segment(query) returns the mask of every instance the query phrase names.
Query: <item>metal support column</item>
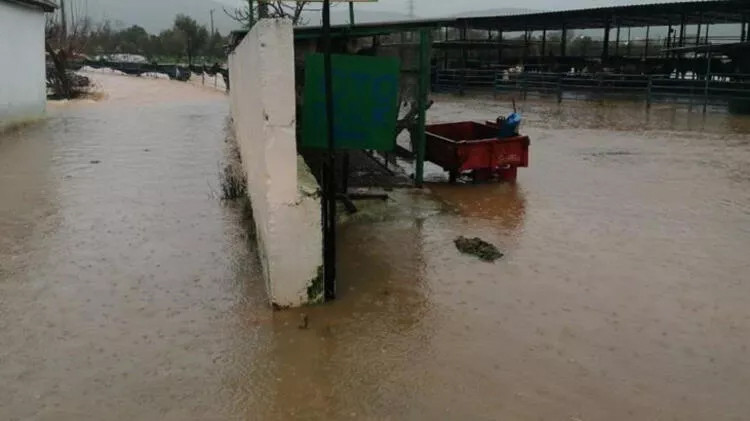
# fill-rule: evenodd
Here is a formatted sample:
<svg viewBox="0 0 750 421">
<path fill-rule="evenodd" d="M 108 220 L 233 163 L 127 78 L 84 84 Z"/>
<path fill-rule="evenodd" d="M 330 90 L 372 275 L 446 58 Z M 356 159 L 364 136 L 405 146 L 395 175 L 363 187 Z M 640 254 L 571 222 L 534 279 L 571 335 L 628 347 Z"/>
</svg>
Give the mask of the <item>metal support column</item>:
<svg viewBox="0 0 750 421">
<path fill-rule="evenodd" d="M 526 62 L 529 52 L 529 48 L 530 36 L 528 28 L 526 28 L 524 32 L 524 41 L 523 56 L 522 65 L 524 65 L 525 67 Z"/>
<path fill-rule="evenodd" d="M 545 28 L 542 33 L 542 37 L 541 56 L 543 60 L 546 55 L 546 44 L 547 32 L 546 28 Z"/>
<path fill-rule="evenodd" d="M 602 55 L 602 62 L 605 62 L 609 55 L 609 46 L 611 27 L 611 20 L 610 16 L 607 16 L 604 31 L 604 35 Z"/>
<path fill-rule="evenodd" d="M 562 24 L 561 39 L 561 43 L 560 47 L 561 51 L 561 57 L 565 57 L 567 53 L 567 28 L 565 23 Z"/>
<path fill-rule="evenodd" d="M 448 48 L 447 43 L 449 39 L 449 28 L 445 26 L 444 30 L 445 32 L 444 36 L 444 40 L 446 44 L 445 48 L 443 48 L 443 52 L 444 64 L 443 68 L 447 70 L 449 65 L 449 53 L 450 49 Z"/>
<path fill-rule="evenodd" d="M 685 36 L 686 24 L 686 17 L 684 13 L 681 16 L 681 20 L 679 38 L 679 47 L 684 47 Z"/>
<path fill-rule="evenodd" d="M 353 26 L 355 25 L 355 17 L 354 6 L 354 2 L 350 1 L 349 4 L 349 13 L 350 25 Z"/>
<path fill-rule="evenodd" d="M 644 60 L 648 58 L 649 54 L 649 42 L 650 30 L 650 26 L 647 26 L 646 29 L 646 35 L 644 53 Z"/>
<path fill-rule="evenodd" d="M 695 44 L 696 46 L 700 45 L 701 33 L 702 26 L 703 20 L 703 15 L 701 12 L 699 19 L 699 23 L 697 24 L 696 39 Z"/>
<path fill-rule="evenodd" d="M 706 22 L 705 29 L 705 40 L 704 42 L 707 46 L 709 43 L 709 35 L 710 25 L 707 23 Z"/>
<path fill-rule="evenodd" d="M 668 26 L 668 30 L 667 39 L 666 48 L 668 51 L 671 47 L 672 34 L 673 30 L 671 22 L 670 22 Z M 667 53 L 670 54 L 672 53 Z"/>
<path fill-rule="evenodd" d="M 324 273 L 324 296 L 326 301 L 336 299 L 336 195 L 334 134 L 334 113 L 332 77 L 332 69 L 330 21 L 330 0 L 324 0 L 323 5 L 322 29 L 321 33 L 324 55 L 324 74 L 327 136 L 327 159 L 323 169 L 323 211 Z"/>
<path fill-rule="evenodd" d="M 461 29 L 460 35 L 461 41 L 460 43 L 461 47 L 461 58 L 460 83 L 459 94 L 463 95 L 465 91 L 467 69 L 468 53 L 466 46 L 468 35 L 467 37 L 468 29 L 468 23 L 464 23 L 464 25 Z"/>
<path fill-rule="evenodd" d="M 704 115 L 707 111 L 707 109 L 709 94 L 709 89 L 711 78 L 711 55 L 710 46 L 706 54 L 707 59 L 706 72 L 705 84 L 704 93 L 704 98 L 703 111 Z"/>
<path fill-rule="evenodd" d="M 621 28 L 618 21 L 616 32 L 615 51 L 615 56 L 619 56 L 620 37 L 621 33 Z"/>
<path fill-rule="evenodd" d="M 503 47 L 502 42 L 503 44 L 503 33 L 502 29 L 498 29 L 498 65 L 501 65 L 502 63 Z"/>
<path fill-rule="evenodd" d="M 426 111 L 428 99 L 430 74 L 430 58 L 431 54 L 430 50 L 432 42 L 431 29 L 422 29 L 420 32 L 419 74 L 419 86 L 417 102 L 418 110 L 418 125 L 417 129 L 418 133 L 416 169 L 415 174 L 415 182 L 417 187 L 422 187 L 423 183 L 426 142 L 425 128 L 426 122 Z"/>
</svg>

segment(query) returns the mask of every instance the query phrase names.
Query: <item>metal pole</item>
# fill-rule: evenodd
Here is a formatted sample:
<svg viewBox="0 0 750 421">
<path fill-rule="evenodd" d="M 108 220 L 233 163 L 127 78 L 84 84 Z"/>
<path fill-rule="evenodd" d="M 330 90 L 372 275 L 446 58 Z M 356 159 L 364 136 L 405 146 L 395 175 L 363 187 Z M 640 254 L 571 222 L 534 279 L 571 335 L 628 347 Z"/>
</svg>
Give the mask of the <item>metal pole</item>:
<svg viewBox="0 0 750 421">
<path fill-rule="evenodd" d="M 705 41 L 704 43 L 708 45 L 709 43 L 709 34 L 710 24 L 707 23 L 706 25 L 705 32 Z"/>
<path fill-rule="evenodd" d="M 424 166 L 426 143 L 425 127 L 426 123 L 426 111 L 429 88 L 430 66 L 431 29 L 420 29 L 419 82 L 419 88 L 417 101 L 419 114 L 418 115 L 418 127 L 417 158 L 415 176 L 416 187 L 423 187 Z"/>
<path fill-rule="evenodd" d="M 324 0 L 323 4 L 322 21 L 322 39 L 324 54 L 324 74 L 327 138 L 327 161 L 324 167 L 324 182 L 323 191 L 324 201 L 323 205 L 324 227 L 324 295 L 326 300 L 332 300 L 336 298 L 336 191 L 335 168 L 335 151 L 334 146 L 335 135 L 332 69 L 330 22 L 330 0 Z"/>
<path fill-rule="evenodd" d="M 443 68 L 447 70 L 449 65 L 449 53 L 450 49 L 448 47 L 447 43 L 449 40 L 449 29 L 450 28 L 446 27 L 444 28 L 445 32 L 445 39 L 446 44 L 443 49 L 444 64 Z"/>
<path fill-rule="evenodd" d="M 525 66 L 529 51 L 530 34 L 528 29 L 525 29 L 524 36 L 523 60 L 522 64 Z"/>
<path fill-rule="evenodd" d="M 650 26 L 647 26 L 646 31 L 645 49 L 644 52 L 644 60 L 648 58 L 649 51 L 649 42 L 650 30 Z"/>
<path fill-rule="evenodd" d="M 745 42 L 747 34 L 746 29 L 746 19 L 743 15 L 743 17 L 741 25 L 741 36 L 740 40 L 741 42 Z"/>
<path fill-rule="evenodd" d="M 711 78 L 711 53 L 710 46 L 706 54 L 707 58 L 707 66 L 705 82 L 704 96 L 703 113 L 706 114 L 707 110 L 709 91 L 709 86 Z"/>
<path fill-rule="evenodd" d="M 215 33 L 214 19 L 214 15 L 215 9 L 211 9 L 210 12 L 211 31 L 211 35 L 212 37 Z"/>
<path fill-rule="evenodd" d="M 607 16 L 604 31 L 604 35 L 602 55 L 602 63 L 606 60 L 609 55 L 609 46 L 611 27 L 610 18 L 611 17 Z"/>
<path fill-rule="evenodd" d="M 560 47 L 561 53 L 561 57 L 565 57 L 566 56 L 567 44 L 567 30 L 566 25 L 563 21 L 562 27 L 561 38 L 561 43 Z"/>
<path fill-rule="evenodd" d="M 349 11 L 350 25 L 354 27 L 355 21 L 354 4 L 355 3 L 350 1 L 349 4 Z"/>
<path fill-rule="evenodd" d="M 684 46 L 685 33 L 686 25 L 686 17 L 684 13 L 681 16 L 681 21 L 679 39 L 679 46 L 682 47 Z"/>
<path fill-rule="evenodd" d="M 621 33 L 621 28 L 619 24 L 619 22 L 616 29 L 616 35 L 615 52 L 615 56 L 619 56 L 620 37 Z"/>
<path fill-rule="evenodd" d="M 631 29 L 632 28 L 628 27 L 628 32 L 626 46 L 627 44 L 626 54 L 629 58 L 631 55 Z"/>
<path fill-rule="evenodd" d="M 503 45 L 503 30 L 499 28 L 498 33 L 498 65 L 502 65 Z"/>
<path fill-rule="evenodd" d="M 672 33 L 673 29 L 670 21 L 668 28 L 667 41 L 666 45 L 666 49 L 668 50 L 672 47 L 671 46 Z M 670 54 L 672 53 L 668 53 L 666 54 Z"/>
<path fill-rule="evenodd" d="M 648 76 L 647 95 L 647 108 L 651 108 L 652 98 L 653 77 L 654 76 L 650 75 Z"/>
<path fill-rule="evenodd" d="M 701 29 L 703 18 L 703 14 L 701 13 L 700 15 L 699 22 L 697 26 L 696 39 L 695 45 L 698 46 L 700 43 L 700 39 Z"/>
<path fill-rule="evenodd" d="M 544 30 L 543 28 L 542 39 L 541 54 L 542 58 L 544 58 L 546 54 L 546 33 L 547 35 L 546 27 Z"/>
</svg>

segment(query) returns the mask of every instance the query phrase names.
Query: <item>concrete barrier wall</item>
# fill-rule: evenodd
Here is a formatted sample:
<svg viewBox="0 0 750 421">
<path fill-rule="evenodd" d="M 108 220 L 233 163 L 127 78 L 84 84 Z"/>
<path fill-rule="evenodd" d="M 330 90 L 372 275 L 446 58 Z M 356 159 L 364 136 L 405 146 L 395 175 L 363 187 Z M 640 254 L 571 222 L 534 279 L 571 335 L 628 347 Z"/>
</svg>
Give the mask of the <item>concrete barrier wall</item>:
<svg viewBox="0 0 750 421">
<path fill-rule="evenodd" d="M 44 116 L 46 104 L 45 46 L 44 41 L 45 15 L 40 9 L 10 2 L 0 1 L 0 58 L 2 65 L 0 65 L 0 131 L 15 124 L 37 119 Z"/>
<path fill-rule="evenodd" d="M 254 214 L 260 253 L 271 302 L 280 307 L 297 306 L 322 299 L 322 237 L 320 199 L 318 186 L 308 167 L 297 155 L 296 140 L 293 34 L 291 22 L 287 20 L 264 19 L 255 26 L 230 56 L 231 106 L 237 141 L 248 182 L 248 190 Z"/>
</svg>

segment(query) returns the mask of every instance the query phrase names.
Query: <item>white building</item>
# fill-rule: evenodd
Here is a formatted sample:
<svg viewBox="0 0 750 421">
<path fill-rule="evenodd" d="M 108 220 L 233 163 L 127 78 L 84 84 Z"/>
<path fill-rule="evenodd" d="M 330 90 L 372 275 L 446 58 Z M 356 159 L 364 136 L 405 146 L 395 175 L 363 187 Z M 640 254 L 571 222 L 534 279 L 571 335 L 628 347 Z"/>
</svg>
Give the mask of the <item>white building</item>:
<svg viewBox="0 0 750 421">
<path fill-rule="evenodd" d="M 0 130 L 13 124 L 35 119 L 44 115 L 46 102 L 45 28 L 45 13 L 54 11 L 56 4 L 50 0 L 0 0 Z"/>
</svg>

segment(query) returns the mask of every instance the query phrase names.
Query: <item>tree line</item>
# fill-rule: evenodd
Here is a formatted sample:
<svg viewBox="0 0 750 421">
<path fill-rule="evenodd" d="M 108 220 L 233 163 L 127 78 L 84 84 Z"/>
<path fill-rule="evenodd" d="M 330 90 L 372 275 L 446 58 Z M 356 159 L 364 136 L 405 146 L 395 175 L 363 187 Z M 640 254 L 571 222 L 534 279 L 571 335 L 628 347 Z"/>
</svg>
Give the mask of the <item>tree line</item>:
<svg viewBox="0 0 750 421">
<path fill-rule="evenodd" d="M 89 17 L 67 21 L 67 25 L 63 25 L 60 19 L 49 19 L 47 25 L 47 41 L 53 50 L 62 53 L 69 60 L 83 55 L 91 57 L 114 54 L 135 54 L 140 55 L 153 62 L 183 62 L 191 65 L 197 63 L 196 59 L 207 62 L 224 61 L 225 55 L 224 48 L 228 39 L 217 31 L 211 34 L 207 27 L 198 23 L 189 16 L 177 14 L 172 27 L 157 34 L 149 34 L 143 27 L 136 25 L 116 30 L 109 21 L 94 25 Z"/>
</svg>

